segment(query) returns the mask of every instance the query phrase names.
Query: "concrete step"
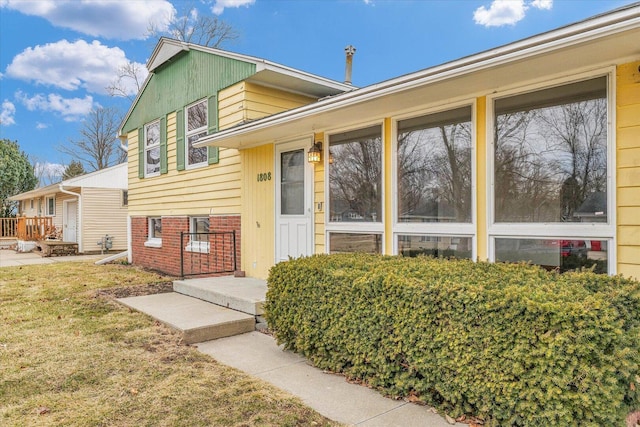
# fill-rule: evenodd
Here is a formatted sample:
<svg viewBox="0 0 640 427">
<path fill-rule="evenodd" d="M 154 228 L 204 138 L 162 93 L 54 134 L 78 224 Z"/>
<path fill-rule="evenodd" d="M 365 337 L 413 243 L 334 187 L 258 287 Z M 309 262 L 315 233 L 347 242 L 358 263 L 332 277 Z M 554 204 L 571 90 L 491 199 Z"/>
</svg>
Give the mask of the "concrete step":
<svg viewBox="0 0 640 427">
<path fill-rule="evenodd" d="M 231 276 L 223 276 L 223 277 L 177 280 L 173 282 L 173 286 L 174 292 L 200 299 L 217 305 L 235 310 L 255 316 L 260 316 L 264 313 L 263 306 L 266 299 L 266 294 L 267 286 L 264 280 L 252 278 L 239 278 Z"/>
<path fill-rule="evenodd" d="M 204 301 L 174 292 L 117 299 L 123 305 L 144 313 L 182 333 L 184 342 L 190 344 L 241 334 L 255 330 L 255 316 L 215 305 Z"/>
</svg>

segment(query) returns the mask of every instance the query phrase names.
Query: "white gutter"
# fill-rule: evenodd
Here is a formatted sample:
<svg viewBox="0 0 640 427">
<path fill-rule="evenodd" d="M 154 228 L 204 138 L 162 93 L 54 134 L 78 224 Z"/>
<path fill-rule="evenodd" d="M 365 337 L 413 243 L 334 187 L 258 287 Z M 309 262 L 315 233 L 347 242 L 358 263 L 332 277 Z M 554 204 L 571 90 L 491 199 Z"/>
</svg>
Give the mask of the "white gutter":
<svg viewBox="0 0 640 427">
<path fill-rule="evenodd" d="M 213 145 L 218 141 L 231 137 L 236 137 L 344 107 L 361 103 L 395 93 L 476 72 L 482 70 L 517 61 L 534 55 L 569 47 L 599 38 L 619 33 L 629 29 L 637 29 L 640 25 L 640 8 L 637 3 L 628 7 L 569 26 L 467 57 L 360 89 L 326 98 L 314 103 L 221 131 L 202 138 L 194 144 L 196 148 Z"/>
<path fill-rule="evenodd" d="M 79 253 L 83 253 L 82 230 L 82 198 L 80 193 L 75 193 L 71 191 L 64 189 L 63 183 L 59 183 L 59 190 L 63 193 L 77 197 L 78 203 L 78 210 L 77 214 L 78 218 L 78 225 L 76 229 L 76 240 L 78 240 L 78 249 Z M 63 219 L 65 214 L 63 211 Z M 64 227 L 64 220 L 63 225 Z"/>
<path fill-rule="evenodd" d="M 120 141 L 120 143 L 119 148 L 123 150 L 127 155 L 128 153 L 128 142 L 127 145 L 124 145 L 124 141 L 128 140 L 126 135 L 121 135 L 117 137 Z"/>
</svg>

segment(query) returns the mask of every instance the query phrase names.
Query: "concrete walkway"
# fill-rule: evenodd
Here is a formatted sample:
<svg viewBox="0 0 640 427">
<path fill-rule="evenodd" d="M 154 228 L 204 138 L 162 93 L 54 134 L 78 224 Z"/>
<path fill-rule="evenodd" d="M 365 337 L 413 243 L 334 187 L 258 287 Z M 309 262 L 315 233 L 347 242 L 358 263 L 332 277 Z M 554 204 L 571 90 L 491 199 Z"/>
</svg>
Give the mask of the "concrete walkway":
<svg viewBox="0 0 640 427">
<path fill-rule="evenodd" d="M 109 255 L 85 255 L 63 256 L 59 256 L 43 257 L 37 253 L 33 252 L 23 253 L 19 253 L 11 249 L 0 249 L 0 267 L 11 267 L 36 264 L 49 264 L 62 262 L 79 261 L 95 261 L 103 258 Z"/>
<path fill-rule="evenodd" d="M 328 418 L 348 425 L 368 427 L 451 427 L 443 417 L 427 407 L 383 397 L 380 393 L 360 385 L 348 383 L 343 376 L 326 373 L 309 365 L 305 358 L 283 349 L 277 345 L 272 337 L 259 332 L 252 332 L 197 344 L 199 350 L 226 365 L 231 366 L 272 384 L 302 399 L 307 405 Z M 465 424 L 455 423 L 456 426 L 469 427 Z"/>
</svg>

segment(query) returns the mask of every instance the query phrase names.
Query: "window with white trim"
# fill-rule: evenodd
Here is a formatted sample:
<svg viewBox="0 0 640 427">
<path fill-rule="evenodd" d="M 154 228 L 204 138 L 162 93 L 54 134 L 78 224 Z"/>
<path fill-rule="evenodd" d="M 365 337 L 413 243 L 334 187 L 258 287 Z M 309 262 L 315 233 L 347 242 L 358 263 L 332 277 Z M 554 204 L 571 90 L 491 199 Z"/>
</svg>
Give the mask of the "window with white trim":
<svg viewBox="0 0 640 427">
<path fill-rule="evenodd" d="M 395 180 L 397 191 L 394 230 L 396 238 L 396 253 L 408 256 L 422 254 L 441 257 L 473 258 L 475 229 L 473 222 L 473 200 L 474 168 L 473 161 L 474 131 L 471 105 L 464 105 L 445 110 L 399 120 L 397 124 L 395 146 Z"/>
<path fill-rule="evenodd" d="M 185 108 L 186 131 L 185 136 L 186 140 L 185 149 L 186 166 L 191 167 L 198 166 L 207 164 L 207 147 L 196 148 L 192 146 L 202 137 L 207 135 L 208 118 L 207 117 L 207 101 L 206 99 L 189 106 Z"/>
<path fill-rule="evenodd" d="M 327 164 L 329 175 L 327 191 L 329 204 L 328 221 L 326 226 L 329 252 L 382 252 L 383 242 L 382 208 L 383 204 L 382 165 L 383 146 L 382 141 L 382 126 L 378 124 L 364 128 L 335 134 L 329 136 L 329 152 L 327 158 Z"/>
<path fill-rule="evenodd" d="M 45 197 L 45 215 L 48 216 L 55 216 L 55 196 Z"/>
<path fill-rule="evenodd" d="M 329 196 L 330 222 L 357 222 L 380 223 L 382 219 L 382 141 L 381 126 L 377 125 L 367 128 L 329 136 L 329 149 L 332 160 L 329 164 Z"/>
<path fill-rule="evenodd" d="M 191 252 L 209 253 L 210 246 L 209 239 L 209 223 L 210 225 L 209 217 L 189 217 L 189 228 L 190 238 L 185 250 Z"/>
<path fill-rule="evenodd" d="M 152 247 L 162 247 L 162 221 L 161 217 L 148 217 L 148 236 L 145 246 Z"/>
<path fill-rule="evenodd" d="M 160 163 L 161 159 L 160 152 L 160 121 L 158 120 L 144 125 L 144 136 L 145 140 L 144 149 L 144 159 L 145 165 L 144 172 L 145 170 L 144 176 L 147 177 L 155 176 L 160 174 Z"/>
<path fill-rule="evenodd" d="M 615 235 L 608 216 L 611 211 L 612 143 L 609 126 L 608 76 L 602 76 L 495 99 L 493 103 L 493 173 L 492 210 L 493 220 L 490 230 L 493 258 L 497 261 L 527 261 L 560 271 L 593 266 L 600 272 L 611 272 L 607 249 Z"/>
</svg>

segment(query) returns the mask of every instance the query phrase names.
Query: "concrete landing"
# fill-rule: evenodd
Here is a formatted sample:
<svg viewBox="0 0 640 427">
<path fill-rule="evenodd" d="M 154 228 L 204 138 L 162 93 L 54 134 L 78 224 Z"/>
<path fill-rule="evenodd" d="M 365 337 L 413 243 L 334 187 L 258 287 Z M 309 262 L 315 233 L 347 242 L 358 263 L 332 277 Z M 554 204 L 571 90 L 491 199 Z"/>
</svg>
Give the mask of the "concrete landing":
<svg viewBox="0 0 640 427">
<path fill-rule="evenodd" d="M 188 344 L 206 341 L 248 332 L 255 330 L 255 316 L 211 304 L 198 299 L 173 292 L 142 296 L 123 298 L 116 300 L 124 305 L 148 315 L 172 328 L 182 332 L 184 342 Z"/>
<path fill-rule="evenodd" d="M 206 278 L 200 278 L 174 281 L 173 288 L 175 292 L 245 313 L 258 316 L 263 314 L 263 306 L 266 299 L 267 286 L 264 280 L 252 278 L 239 278 L 231 276 L 222 276 L 224 277 Z"/>
</svg>

